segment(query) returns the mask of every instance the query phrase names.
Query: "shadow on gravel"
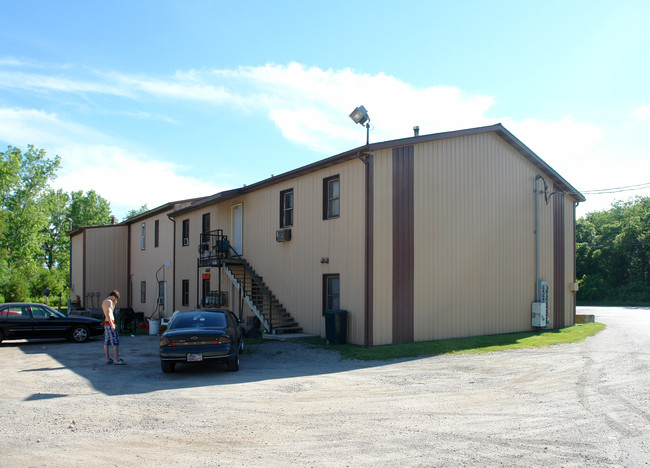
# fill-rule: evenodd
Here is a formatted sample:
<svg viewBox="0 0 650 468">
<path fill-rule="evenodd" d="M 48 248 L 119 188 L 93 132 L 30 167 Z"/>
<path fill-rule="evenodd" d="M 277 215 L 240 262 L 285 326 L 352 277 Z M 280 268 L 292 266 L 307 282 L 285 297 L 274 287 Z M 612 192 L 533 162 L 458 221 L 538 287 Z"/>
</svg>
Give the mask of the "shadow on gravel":
<svg viewBox="0 0 650 468">
<path fill-rule="evenodd" d="M 164 390 L 219 385 L 230 385 L 335 373 L 390 364 L 385 362 L 365 362 L 342 359 L 339 352 L 316 348 L 300 343 L 271 341 L 247 347 L 240 359 L 240 371 L 228 373 L 222 365 L 210 363 L 182 364 L 176 366 L 176 372 L 169 374 L 162 373 L 158 352 L 158 336 L 120 336 L 120 355 L 128 364 L 124 366 L 106 365 L 102 339 L 95 338 L 86 343 L 78 344 L 65 341 L 37 340 L 14 342 L 3 342 L 0 346 L 4 348 L 17 347 L 26 355 L 47 354 L 61 365 L 24 369 L 19 372 L 47 373 L 69 369 L 86 380 L 98 391 L 107 395 L 118 395 L 141 394 Z M 34 395 L 28 399 L 60 398 L 68 395 L 48 394 L 46 387 L 43 394 Z"/>
</svg>

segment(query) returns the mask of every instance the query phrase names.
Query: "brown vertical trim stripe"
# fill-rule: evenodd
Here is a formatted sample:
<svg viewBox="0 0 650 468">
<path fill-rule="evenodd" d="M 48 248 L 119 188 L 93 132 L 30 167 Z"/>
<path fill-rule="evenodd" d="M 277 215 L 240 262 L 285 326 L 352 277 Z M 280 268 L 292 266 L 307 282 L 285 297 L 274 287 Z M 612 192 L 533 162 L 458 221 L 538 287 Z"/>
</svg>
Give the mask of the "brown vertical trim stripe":
<svg viewBox="0 0 650 468">
<path fill-rule="evenodd" d="M 393 284 L 393 298 L 392 303 L 393 325 L 393 343 L 413 342 L 414 338 L 414 178 L 414 146 L 407 146 L 393 149 Z"/>
</svg>

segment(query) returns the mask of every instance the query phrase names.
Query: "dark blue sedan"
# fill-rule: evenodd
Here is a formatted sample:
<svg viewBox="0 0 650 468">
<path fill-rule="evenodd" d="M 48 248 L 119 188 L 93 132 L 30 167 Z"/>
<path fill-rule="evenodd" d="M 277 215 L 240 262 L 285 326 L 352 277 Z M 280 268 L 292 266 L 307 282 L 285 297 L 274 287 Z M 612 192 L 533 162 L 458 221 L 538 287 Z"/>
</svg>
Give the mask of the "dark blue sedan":
<svg viewBox="0 0 650 468">
<path fill-rule="evenodd" d="M 65 338 L 78 343 L 85 342 L 92 336 L 104 334 L 103 321 L 89 317 L 67 316 L 44 304 L 36 303 L 6 303 L 0 305 L 0 343 L 4 340 L 50 338 Z"/>
<path fill-rule="evenodd" d="M 166 373 L 174 372 L 177 363 L 195 363 L 207 361 L 226 363 L 228 371 L 239 371 L 239 357 L 244 348 L 242 322 L 228 309 L 204 309 L 177 313 L 171 318 L 167 332 L 162 335 L 160 343 L 160 355 L 162 371 Z"/>
</svg>

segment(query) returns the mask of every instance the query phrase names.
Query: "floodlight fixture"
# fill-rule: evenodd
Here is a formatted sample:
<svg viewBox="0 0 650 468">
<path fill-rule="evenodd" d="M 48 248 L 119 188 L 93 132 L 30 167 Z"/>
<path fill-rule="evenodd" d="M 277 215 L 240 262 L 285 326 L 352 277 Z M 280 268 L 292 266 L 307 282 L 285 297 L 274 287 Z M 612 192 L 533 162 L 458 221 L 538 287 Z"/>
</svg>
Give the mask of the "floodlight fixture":
<svg viewBox="0 0 650 468">
<path fill-rule="evenodd" d="M 369 145 L 369 124 L 370 118 L 367 111 L 363 105 L 356 107 L 352 112 L 349 117 L 356 123 L 366 127 L 367 133 L 367 140 L 366 144 Z"/>
</svg>

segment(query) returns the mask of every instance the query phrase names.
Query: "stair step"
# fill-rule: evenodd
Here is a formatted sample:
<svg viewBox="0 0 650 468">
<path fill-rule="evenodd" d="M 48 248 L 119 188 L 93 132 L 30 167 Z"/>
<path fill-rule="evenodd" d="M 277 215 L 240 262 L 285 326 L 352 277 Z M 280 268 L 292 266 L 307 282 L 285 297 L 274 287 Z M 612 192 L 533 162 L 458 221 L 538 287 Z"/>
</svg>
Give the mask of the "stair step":
<svg viewBox="0 0 650 468">
<path fill-rule="evenodd" d="M 265 318 L 269 323 L 274 333 L 286 334 L 289 333 L 301 333 L 302 329 L 274 295 L 264 293 L 268 290 L 264 282 L 262 277 L 257 275 L 250 265 L 242 258 L 239 259 L 235 258 L 226 261 L 231 274 L 238 283 L 243 292 L 257 309 L 259 314 Z"/>
<path fill-rule="evenodd" d="M 302 328 L 300 327 L 275 327 L 274 330 L 275 334 L 285 334 L 302 333 Z"/>
</svg>

